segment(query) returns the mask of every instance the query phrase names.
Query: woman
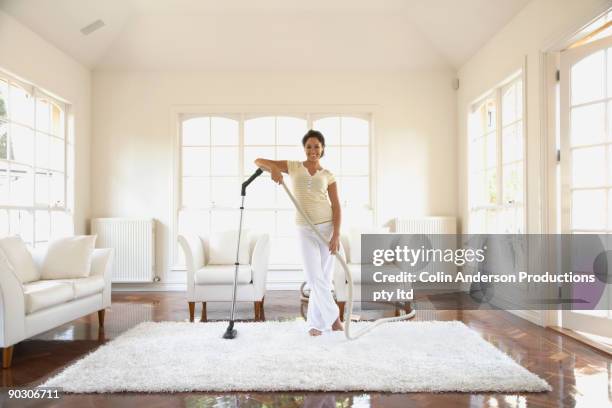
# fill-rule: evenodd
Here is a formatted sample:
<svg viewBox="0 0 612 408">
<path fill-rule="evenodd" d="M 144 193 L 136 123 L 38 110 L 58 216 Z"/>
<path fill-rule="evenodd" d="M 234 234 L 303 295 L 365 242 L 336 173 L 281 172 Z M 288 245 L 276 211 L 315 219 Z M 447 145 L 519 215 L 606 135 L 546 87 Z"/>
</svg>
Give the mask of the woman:
<svg viewBox="0 0 612 408">
<path fill-rule="evenodd" d="M 271 160 L 259 158 L 254 161 L 257 166 L 271 173 L 272 180 L 280 185 L 283 181 L 283 172 L 288 174 L 291 178 L 294 196 L 308 217 L 321 233 L 330 242 L 326 246 L 319 240 L 300 213 L 296 211 L 296 221 L 307 284 L 311 289 L 309 299 L 307 318 L 310 336 L 317 336 L 328 330 L 343 330 L 339 317 L 339 311 L 332 295 L 332 279 L 334 263 L 334 254 L 339 248 L 341 213 L 336 182 L 333 174 L 328 170 L 322 168 L 318 160 L 324 156 L 325 140 L 321 132 L 310 129 L 302 139 L 306 161 Z"/>
</svg>

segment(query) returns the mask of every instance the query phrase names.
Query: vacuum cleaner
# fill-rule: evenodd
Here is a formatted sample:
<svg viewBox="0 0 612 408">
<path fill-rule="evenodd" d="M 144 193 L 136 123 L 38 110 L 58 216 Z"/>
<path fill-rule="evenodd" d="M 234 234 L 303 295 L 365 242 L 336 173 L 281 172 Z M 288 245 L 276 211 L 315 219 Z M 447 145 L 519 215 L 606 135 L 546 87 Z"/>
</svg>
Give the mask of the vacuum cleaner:
<svg viewBox="0 0 612 408">
<path fill-rule="evenodd" d="M 349 340 L 354 340 L 362 336 L 380 325 L 385 323 L 409 319 L 415 316 L 415 309 L 404 315 L 378 319 L 358 332 L 353 334 L 351 332 L 351 318 L 353 307 L 353 283 L 352 274 L 344 258 L 340 253 L 340 251 L 336 251 L 335 255 L 345 272 L 345 277 L 348 284 L 348 307 L 346 312 L 348 317 L 344 319 L 345 323 L 344 329 L 345 337 Z M 242 185 L 242 200 L 240 218 L 240 227 L 238 235 L 238 246 L 236 256 L 234 280 L 232 303 L 230 323 L 222 338 L 233 339 L 236 335 L 236 329 L 234 329 L 234 316 L 236 296 L 236 291 L 238 267 L 238 257 L 240 241 L 240 233 L 242 226 L 242 217 L 244 206 L 244 200 L 246 193 L 246 187 L 257 177 L 262 174 L 263 170 L 259 167 Z M 327 245 L 329 244 L 312 222 L 283 181 L 282 185 L 286 193 L 294 205 L 296 209 L 302 216 L 320 241 Z"/>
</svg>

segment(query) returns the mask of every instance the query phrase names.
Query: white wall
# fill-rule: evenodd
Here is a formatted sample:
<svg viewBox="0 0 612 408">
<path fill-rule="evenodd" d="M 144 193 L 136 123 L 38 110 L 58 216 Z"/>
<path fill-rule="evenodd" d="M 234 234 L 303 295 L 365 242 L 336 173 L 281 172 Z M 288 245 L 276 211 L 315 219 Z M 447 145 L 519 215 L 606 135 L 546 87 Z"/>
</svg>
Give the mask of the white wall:
<svg viewBox="0 0 612 408">
<path fill-rule="evenodd" d="M 458 211 L 461 217 L 464 233 L 467 226 L 467 153 L 466 149 L 467 131 L 467 113 L 472 102 L 517 70 L 521 69 L 526 59 L 527 177 L 527 194 L 528 206 L 527 211 L 528 233 L 544 232 L 542 208 L 545 202 L 541 194 L 542 182 L 540 163 L 541 143 L 541 121 L 546 120 L 540 105 L 546 95 L 542 90 L 540 70 L 542 70 L 541 57 L 546 48 L 569 34 L 612 2 L 601 0 L 534 0 L 528 5 L 465 64 L 459 69 L 460 88 L 457 95 L 458 146 L 459 150 L 457 175 L 459 188 L 458 193 Z"/>
<path fill-rule="evenodd" d="M 90 209 L 90 145 L 91 125 L 90 121 L 91 89 L 91 73 L 88 69 L 52 45 L 10 16 L 0 10 L 0 68 L 67 101 L 71 104 L 75 130 L 75 217 L 75 233 L 81 234 L 86 232 Z"/>
<path fill-rule="evenodd" d="M 156 218 L 159 222 L 156 263 L 159 275 L 163 277 L 169 262 L 173 139 L 176 135 L 171 113 L 180 105 L 353 105 L 358 104 L 375 105 L 374 118 L 378 212 L 378 221 L 382 224 L 396 216 L 433 215 L 456 215 L 456 178 L 455 95 L 451 85 L 454 72 L 447 70 L 403 73 L 383 72 L 355 73 L 283 73 L 267 72 L 237 73 L 174 73 L 93 71 L 93 126 L 91 180 L 92 196 L 92 216 L 140 216 Z"/>
</svg>

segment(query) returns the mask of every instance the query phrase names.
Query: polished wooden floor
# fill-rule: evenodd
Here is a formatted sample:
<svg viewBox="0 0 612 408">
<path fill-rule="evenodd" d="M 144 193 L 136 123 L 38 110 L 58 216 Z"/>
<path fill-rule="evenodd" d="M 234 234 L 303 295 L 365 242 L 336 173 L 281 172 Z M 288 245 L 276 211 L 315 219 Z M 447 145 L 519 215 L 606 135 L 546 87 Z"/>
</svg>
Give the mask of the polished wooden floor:
<svg viewBox="0 0 612 408">
<path fill-rule="evenodd" d="M 511 356 L 522 365 L 547 380 L 553 388 L 552 392 L 516 394 L 420 393 L 398 394 L 372 393 L 209 393 L 65 395 L 60 400 L 32 401 L 7 400 L 6 391 L 10 388 L 33 387 L 72 362 L 143 321 L 187 321 L 189 316 L 187 303 L 182 292 L 113 293 L 112 309 L 107 311 L 104 331 L 99 331 L 96 314 L 79 319 L 16 345 L 11 369 L 2 370 L 3 393 L 0 402 L 1 407 L 139 407 L 303 407 L 439 407 L 582 407 L 595 408 L 612 406 L 612 360 L 604 354 L 552 330 L 544 329 L 503 311 L 417 311 L 416 320 L 459 320 L 478 332 L 488 341 Z M 286 320 L 302 318 L 303 309 L 297 291 L 271 291 L 266 296 L 265 312 L 267 320 Z M 210 320 L 227 319 L 229 303 L 209 303 L 207 313 Z M 253 305 L 239 304 L 236 316 L 250 320 L 253 316 Z M 376 318 L 382 316 L 380 311 L 357 312 L 364 318 Z M 202 310 L 196 305 L 196 316 Z"/>
</svg>

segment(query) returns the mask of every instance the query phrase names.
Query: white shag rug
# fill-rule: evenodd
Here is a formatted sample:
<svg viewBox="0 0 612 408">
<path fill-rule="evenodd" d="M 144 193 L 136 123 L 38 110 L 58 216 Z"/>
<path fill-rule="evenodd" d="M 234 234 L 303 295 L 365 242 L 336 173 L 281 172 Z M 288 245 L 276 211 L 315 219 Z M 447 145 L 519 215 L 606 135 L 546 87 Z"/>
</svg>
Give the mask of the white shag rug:
<svg viewBox="0 0 612 408">
<path fill-rule="evenodd" d="M 237 323 L 238 336 L 232 340 L 221 339 L 228 323 L 147 322 L 140 324 L 89 354 L 44 383 L 40 387 L 60 387 L 66 392 L 79 393 L 221 391 L 352 391 L 407 392 L 451 391 L 468 392 L 537 392 L 550 390 L 548 383 L 526 369 L 460 322 L 395 322 L 382 325 L 358 340 L 346 341 L 343 332 L 330 332 L 318 337 L 309 337 L 304 321 L 270 322 Z M 355 330 L 368 322 L 352 324 Z"/>
</svg>

